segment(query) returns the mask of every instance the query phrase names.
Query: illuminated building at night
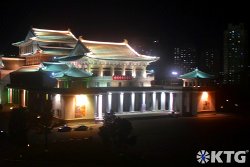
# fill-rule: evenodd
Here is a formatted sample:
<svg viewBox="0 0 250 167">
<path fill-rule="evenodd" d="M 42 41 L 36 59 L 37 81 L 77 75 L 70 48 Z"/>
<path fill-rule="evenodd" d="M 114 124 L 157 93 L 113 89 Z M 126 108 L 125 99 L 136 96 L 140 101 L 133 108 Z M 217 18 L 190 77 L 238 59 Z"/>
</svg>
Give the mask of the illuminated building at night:
<svg viewBox="0 0 250 167">
<path fill-rule="evenodd" d="M 245 72 L 247 68 L 248 44 L 248 33 L 246 29 L 243 24 L 235 25 L 229 24 L 227 29 L 224 33 L 224 50 L 223 54 L 224 58 L 224 83 L 227 84 L 240 84 L 240 82 L 244 82 L 242 78 L 246 76 Z"/>
<path fill-rule="evenodd" d="M 177 47 L 175 48 L 174 49 L 174 66 L 178 72 L 178 73 L 183 74 L 193 70 L 197 67 L 197 53 L 196 49 L 189 47 Z"/>
<path fill-rule="evenodd" d="M 91 119 L 102 120 L 104 115 L 112 110 L 118 115 L 134 115 L 150 113 L 164 113 L 169 114 L 173 112 L 177 112 L 184 115 L 194 115 L 201 111 L 215 111 L 214 107 L 208 107 L 204 110 L 199 108 L 199 99 L 206 101 L 214 98 L 214 94 L 201 85 L 201 87 L 188 86 L 175 88 L 170 88 L 162 86 L 152 86 L 151 83 L 154 79 L 154 75 L 147 70 L 147 66 L 151 63 L 155 62 L 160 58 L 152 56 L 142 55 L 137 52 L 129 45 L 127 39 L 120 43 L 110 42 L 103 42 L 87 40 L 80 37 L 77 39 L 69 30 L 65 31 L 48 30 L 32 28 L 29 32 L 24 41 L 19 42 L 12 44 L 19 47 L 20 57 L 13 59 L 5 59 L 2 64 L 7 65 L 2 70 L 12 69 L 17 66 L 18 68 L 9 72 L 5 77 L 9 77 L 9 83 L 3 85 L 6 94 L 5 99 L 6 103 L 18 104 L 27 107 L 34 112 L 41 109 L 44 101 L 50 101 L 52 104 L 52 110 L 55 118 L 66 120 Z M 189 99 L 195 97 L 193 101 Z"/>
</svg>

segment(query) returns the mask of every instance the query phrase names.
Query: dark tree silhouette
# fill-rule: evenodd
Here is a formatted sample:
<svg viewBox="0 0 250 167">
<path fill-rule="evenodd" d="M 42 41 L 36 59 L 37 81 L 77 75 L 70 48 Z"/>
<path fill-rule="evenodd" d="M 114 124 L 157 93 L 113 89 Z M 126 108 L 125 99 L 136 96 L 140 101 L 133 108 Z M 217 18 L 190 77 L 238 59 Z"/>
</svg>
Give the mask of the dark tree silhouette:
<svg viewBox="0 0 250 167">
<path fill-rule="evenodd" d="M 102 139 L 103 143 L 106 145 L 110 145 L 115 148 L 122 152 L 126 151 L 126 148 L 129 146 L 135 145 L 136 143 L 136 136 L 133 136 L 132 133 L 133 128 L 131 122 L 126 119 L 123 119 L 115 116 L 113 111 L 109 112 L 111 113 L 106 113 L 106 115 L 104 117 L 104 122 L 103 126 L 99 128 L 99 135 Z"/>
<path fill-rule="evenodd" d="M 48 136 L 51 130 L 54 126 L 53 116 L 52 107 L 52 103 L 50 99 L 48 98 L 46 98 L 46 94 L 42 93 L 37 100 L 40 100 L 35 102 L 37 102 L 36 110 L 34 110 L 34 106 L 31 113 L 30 114 L 32 118 L 31 122 L 33 128 L 37 129 L 39 133 L 44 134 L 44 143 L 45 151 L 48 151 Z"/>
<path fill-rule="evenodd" d="M 28 112 L 27 108 L 19 107 L 17 108 L 13 108 L 11 112 L 11 116 L 10 117 L 8 130 L 9 132 L 9 137 L 11 142 L 18 147 L 23 147 L 27 145 L 28 141 L 27 137 L 28 127 L 27 119 L 28 117 Z"/>
</svg>

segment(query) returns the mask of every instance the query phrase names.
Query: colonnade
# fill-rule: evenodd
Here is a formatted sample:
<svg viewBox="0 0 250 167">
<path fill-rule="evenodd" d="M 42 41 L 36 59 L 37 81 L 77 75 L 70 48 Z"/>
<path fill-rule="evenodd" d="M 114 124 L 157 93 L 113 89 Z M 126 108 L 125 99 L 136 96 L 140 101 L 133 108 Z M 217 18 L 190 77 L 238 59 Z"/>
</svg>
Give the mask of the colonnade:
<svg viewBox="0 0 250 167">
<path fill-rule="evenodd" d="M 139 101 L 140 108 L 140 112 L 146 112 L 147 110 L 146 98 L 146 94 L 151 94 L 150 98 L 151 102 L 151 111 L 164 111 L 173 112 L 174 94 L 173 92 L 158 92 L 154 91 L 152 92 L 109 92 L 105 95 L 106 94 L 102 94 L 94 95 L 96 119 L 101 120 L 103 119 L 103 116 L 104 112 L 109 113 L 112 109 L 112 103 L 115 103 L 112 101 L 112 97 L 115 93 L 117 98 L 118 96 L 118 106 L 117 111 L 118 113 L 129 112 L 135 112 L 135 105 L 136 100 L 135 99 L 136 94 L 140 94 L 141 95 L 141 99 Z M 124 111 L 124 104 L 125 100 L 124 96 L 125 94 L 129 94 L 130 99 L 129 100 L 129 111 Z M 168 103 L 168 107 L 166 107 L 166 95 L 169 94 Z M 107 105 L 103 105 L 104 100 Z M 160 105 L 158 108 L 158 103 L 160 103 Z M 105 101 L 103 98 L 107 98 Z M 102 107 L 105 106 L 105 108 Z M 158 99 L 157 97 L 158 94 Z"/>
</svg>

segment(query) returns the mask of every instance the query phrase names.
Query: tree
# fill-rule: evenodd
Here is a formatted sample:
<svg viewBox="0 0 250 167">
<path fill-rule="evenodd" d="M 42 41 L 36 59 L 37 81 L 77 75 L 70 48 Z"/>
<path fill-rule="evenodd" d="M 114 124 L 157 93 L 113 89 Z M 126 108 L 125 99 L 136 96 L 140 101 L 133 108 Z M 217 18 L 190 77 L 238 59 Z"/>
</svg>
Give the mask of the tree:
<svg viewBox="0 0 250 167">
<path fill-rule="evenodd" d="M 39 129 L 42 131 L 43 131 L 44 135 L 45 143 L 44 142 L 45 151 L 48 151 L 48 135 L 50 131 L 53 127 L 53 119 L 52 104 L 50 100 L 44 100 L 46 101 L 42 101 L 41 110 L 39 112 L 37 117 L 38 121 L 37 121 Z"/>
<path fill-rule="evenodd" d="M 131 122 L 126 119 L 125 119 L 118 117 L 115 116 L 113 111 L 109 112 L 111 113 L 106 113 L 104 117 L 104 122 L 103 126 L 99 128 L 99 135 L 102 139 L 103 142 L 106 146 L 106 144 L 110 145 L 114 147 L 120 151 L 125 151 L 128 146 L 131 146 L 136 144 L 136 136 L 133 136 L 132 133 L 133 128 Z"/>
<path fill-rule="evenodd" d="M 40 133 L 44 135 L 44 143 L 45 151 L 48 151 L 48 135 L 51 129 L 53 129 L 54 125 L 53 119 L 52 104 L 51 100 L 47 97 L 45 93 L 40 93 L 42 94 L 39 94 L 38 98 L 34 99 L 33 98 L 35 105 L 32 105 L 30 115 L 30 124 L 32 124 L 32 127 L 36 129 Z"/>
<path fill-rule="evenodd" d="M 28 119 L 28 112 L 27 108 L 21 107 L 17 107 L 19 108 L 13 108 L 11 112 L 11 116 L 10 117 L 8 130 L 9 132 L 10 141 L 18 147 L 23 147 L 27 146 L 28 141 L 27 137 L 28 127 L 27 117 Z"/>
</svg>

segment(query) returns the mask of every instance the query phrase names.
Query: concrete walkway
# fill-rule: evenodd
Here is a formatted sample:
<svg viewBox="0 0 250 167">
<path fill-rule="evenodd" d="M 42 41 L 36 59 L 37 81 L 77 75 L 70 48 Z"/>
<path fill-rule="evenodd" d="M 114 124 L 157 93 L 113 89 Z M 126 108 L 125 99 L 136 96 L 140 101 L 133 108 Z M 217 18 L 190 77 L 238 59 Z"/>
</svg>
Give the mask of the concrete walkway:
<svg viewBox="0 0 250 167">
<path fill-rule="evenodd" d="M 173 115 L 173 113 L 169 111 L 165 110 L 167 111 L 154 111 L 138 112 L 130 112 L 116 113 L 115 115 L 121 118 L 141 118 L 156 117 L 174 116 L 175 116 L 179 115 L 177 113 Z"/>
</svg>

